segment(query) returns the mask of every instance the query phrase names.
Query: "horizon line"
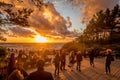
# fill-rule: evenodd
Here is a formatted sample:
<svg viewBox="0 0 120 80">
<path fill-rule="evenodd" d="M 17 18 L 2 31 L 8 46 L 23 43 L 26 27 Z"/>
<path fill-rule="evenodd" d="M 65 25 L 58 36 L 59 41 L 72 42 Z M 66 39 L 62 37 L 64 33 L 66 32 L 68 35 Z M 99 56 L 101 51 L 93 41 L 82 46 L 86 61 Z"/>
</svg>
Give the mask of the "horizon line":
<svg viewBox="0 0 120 80">
<path fill-rule="evenodd" d="M 68 42 L 0 42 L 0 44 L 3 43 L 36 43 L 40 44 L 53 43 L 70 43 Z"/>
</svg>

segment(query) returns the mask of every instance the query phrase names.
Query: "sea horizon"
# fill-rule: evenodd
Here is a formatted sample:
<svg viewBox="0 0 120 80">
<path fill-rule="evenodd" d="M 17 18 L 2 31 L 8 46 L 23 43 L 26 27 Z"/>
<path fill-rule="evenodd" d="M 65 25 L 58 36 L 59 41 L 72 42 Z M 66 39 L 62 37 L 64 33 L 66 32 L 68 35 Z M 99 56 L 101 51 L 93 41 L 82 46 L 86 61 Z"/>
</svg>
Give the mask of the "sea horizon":
<svg viewBox="0 0 120 80">
<path fill-rule="evenodd" d="M 0 44 L 2 44 L 7 43 L 7 44 L 11 43 L 15 44 L 13 43 L 36 43 L 41 44 L 54 43 L 65 43 L 63 44 L 68 43 L 70 42 L 0 42 Z"/>
<path fill-rule="evenodd" d="M 61 49 L 62 47 L 65 43 L 59 43 L 61 42 L 57 43 L 47 43 L 49 42 L 45 43 L 35 43 L 37 42 L 33 43 L 35 42 L 27 43 L 23 42 L 25 43 L 21 42 L 23 43 L 20 42 L 17 42 L 13 43 L 15 42 L 11 43 L 7 42 L 5 43 L 1 43 L 0 41 L 0 46 L 8 48 L 21 49 L 43 49 L 41 48 L 48 49 Z"/>
</svg>

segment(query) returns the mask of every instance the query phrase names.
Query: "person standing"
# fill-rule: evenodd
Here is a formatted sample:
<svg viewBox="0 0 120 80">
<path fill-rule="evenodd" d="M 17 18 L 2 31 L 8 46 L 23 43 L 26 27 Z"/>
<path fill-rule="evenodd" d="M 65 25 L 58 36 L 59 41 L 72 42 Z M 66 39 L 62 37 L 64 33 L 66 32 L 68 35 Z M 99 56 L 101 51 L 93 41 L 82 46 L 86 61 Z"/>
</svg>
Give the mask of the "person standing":
<svg viewBox="0 0 120 80">
<path fill-rule="evenodd" d="M 54 80 L 51 73 L 46 71 L 44 71 L 44 66 L 45 62 L 43 60 L 39 60 L 37 63 L 37 71 L 30 73 L 30 75 L 27 75 L 29 76 L 25 79 L 28 80 Z"/>
<path fill-rule="evenodd" d="M 76 55 L 76 61 L 77 63 L 76 70 L 81 71 L 80 67 L 81 65 L 82 58 L 81 51 L 78 51 Z"/>
<path fill-rule="evenodd" d="M 61 70 L 65 70 L 66 59 L 66 55 L 65 50 L 62 50 L 60 56 L 60 60 L 61 64 L 60 68 Z"/>
<path fill-rule="evenodd" d="M 58 75 L 59 77 L 59 73 L 60 63 L 60 55 L 59 57 L 60 51 L 58 49 L 55 53 L 55 56 L 53 62 L 55 66 L 55 76 Z"/>
<path fill-rule="evenodd" d="M 24 80 L 24 77 L 20 70 L 16 69 L 8 76 L 7 80 Z"/>
<path fill-rule="evenodd" d="M 73 71 L 73 69 L 75 61 L 75 52 L 73 51 L 71 51 L 69 57 L 69 66 L 71 67 L 71 71 Z"/>
<path fill-rule="evenodd" d="M 15 60 L 16 62 L 15 58 L 15 54 L 13 53 L 12 52 L 9 59 L 8 68 L 8 74 L 10 75 L 15 68 Z"/>
<path fill-rule="evenodd" d="M 112 55 L 111 56 L 112 52 L 110 49 L 107 49 L 107 53 L 106 57 L 105 68 L 106 72 L 104 73 L 108 74 L 109 72 L 109 75 L 111 71 L 110 64 L 111 66 L 111 61 L 114 61 L 114 59 Z"/>
</svg>

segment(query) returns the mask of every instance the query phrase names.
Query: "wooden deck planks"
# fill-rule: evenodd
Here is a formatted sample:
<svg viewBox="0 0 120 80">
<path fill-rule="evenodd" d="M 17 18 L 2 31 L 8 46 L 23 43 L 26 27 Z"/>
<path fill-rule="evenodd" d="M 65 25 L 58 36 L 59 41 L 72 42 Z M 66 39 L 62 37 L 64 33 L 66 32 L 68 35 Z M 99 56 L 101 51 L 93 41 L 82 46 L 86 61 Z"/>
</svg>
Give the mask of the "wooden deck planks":
<svg viewBox="0 0 120 80">
<path fill-rule="evenodd" d="M 54 77 L 54 79 L 57 80 L 120 80 L 120 60 L 114 60 L 116 61 L 112 62 L 111 67 L 111 74 L 108 74 L 108 75 L 104 73 L 105 71 L 105 59 L 103 58 L 96 58 L 95 61 L 95 66 L 94 68 L 90 66 L 89 61 L 89 59 L 88 58 L 84 59 L 83 60 L 81 66 L 81 72 L 77 71 L 76 68 L 76 64 L 74 65 L 74 69 L 75 70 L 71 71 L 70 67 L 67 66 L 68 64 L 67 62 L 66 68 L 66 70 L 62 71 L 60 71 L 60 73 L 59 77 Z M 53 75 L 54 76 L 54 65 L 52 65 L 54 64 L 50 65 L 47 67 L 45 67 L 45 70 L 51 72 Z M 30 72 L 32 72 L 31 70 Z"/>
</svg>

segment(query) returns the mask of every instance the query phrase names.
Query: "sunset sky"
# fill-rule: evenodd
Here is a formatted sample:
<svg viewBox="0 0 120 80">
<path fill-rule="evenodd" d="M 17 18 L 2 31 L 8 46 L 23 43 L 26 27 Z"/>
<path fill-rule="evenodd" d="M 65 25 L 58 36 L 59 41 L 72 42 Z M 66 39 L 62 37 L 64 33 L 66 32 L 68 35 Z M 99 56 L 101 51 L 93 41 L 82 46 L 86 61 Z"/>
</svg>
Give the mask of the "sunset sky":
<svg viewBox="0 0 120 80">
<path fill-rule="evenodd" d="M 20 0 L 0 0 L 1 1 L 3 1 L 7 3 L 13 3 L 15 6 L 14 10 L 20 9 L 24 7 L 26 7 L 34 10 L 34 11 L 30 16 L 28 20 L 30 25 L 25 27 L 13 25 L 9 26 L 8 25 L 4 26 L 1 27 L 1 34 L 5 36 L 7 39 L 6 43 L 7 42 L 68 42 L 73 40 L 77 37 L 80 36 L 85 28 L 87 21 L 89 21 L 91 18 L 93 14 L 94 14 L 101 9 L 112 8 L 117 4 L 120 4 L 119 0 L 44 0 L 47 5 L 47 7 L 43 7 L 43 10 L 41 11 L 35 6 L 33 4 L 31 1 L 32 0 L 22 0 L 24 1 L 20 3 L 17 1 L 22 1 Z"/>
</svg>

